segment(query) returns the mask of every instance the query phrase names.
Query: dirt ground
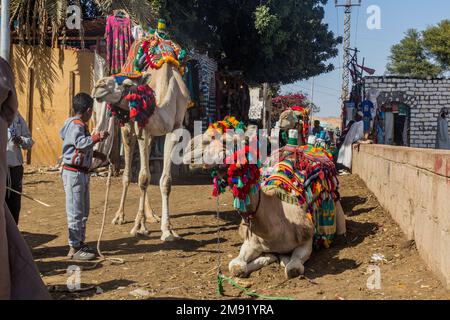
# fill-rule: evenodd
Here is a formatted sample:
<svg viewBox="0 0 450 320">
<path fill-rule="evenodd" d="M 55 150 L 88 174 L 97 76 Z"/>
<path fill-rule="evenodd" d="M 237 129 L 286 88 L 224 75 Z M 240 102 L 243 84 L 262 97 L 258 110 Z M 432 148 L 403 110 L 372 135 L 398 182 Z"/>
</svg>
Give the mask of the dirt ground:
<svg viewBox="0 0 450 320">
<path fill-rule="evenodd" d="M 212 186 L 208 177 L 176 180 L 170 199 L 172 223 L 175 229 L 184 239 L 171 243 L 161 243 L 159 225 L 149 224 L 150 236 L 131 237 L 130 232 L 138 204 L 138 189 L 135 184 L 130 187 L 126 210 L 127 225 L 112 226 L 110 222 L 118 206 L 121 189 L 121 178 L 114 178 L 111 190 L 107 223 L 101 247 L 106 256 L 126 259 L 123 265 L 114 265 L 105 261 L 93 269 L 80 271 L 82 288 L 93 289 L 75 293 L 60 291 L 67 284 L 67 268 L 75 263 L 67 260 L 67 228 L 62 185 L 58 173 L 38 172 L 25 174 L 24 192 L 52 205 L 52 208 L 45 208 L 24 198 L 20 227 L 31 248 L 37 264 L 46 284 L 56 289 L 52 294 L 55 299 L 164 299 L 168 298 L 203 299 L 220 299 L 216 293 L 217 239 L 217 226 L 221 225 L 222 233 L 220 238 L 224 274 L 228 275 L 227 263 L 237 255 L 242 242 L 238 235 L 239 218 L 231 207 L 232 202 L 229 194 L 220 198 L 220 220 L 216 219 L 216 199 L 211 197 Z M 344 209 L 346 213 L 349 243 L 337 245 L 330 249 L 314 252 L 305 266 L 305 277 L 286 281 L 283 270 L 277 263 L 254 273 L 247 279 L 239 280 L 239 284 L 259 293 L 270 296 L 284 296 L 301 299 L 450 299 L 450 294 L 427 268 L 419 256 L 413 243 L 407 241 L 399 227 L 381 207 L 374 196 L 357 176 L 344 176 L 340 178 Z M 91 181 L 91 214 L 88 224 L 88 242 L 94 248 L 100 229 L 104 202 L 106 178 L 94 177 Z M 366 282 L 373 274 L 368 269 L 370 265 L 377 265 L 380 271 L 381 289 L 369 290 Z M 160 213 L 161 203 L 158 186 L 151 185 L 151 201 L 156 212 Z M 226 283 L 224 299 L 245 298 L 239 291 Z M 136 289 L 143 289 L 146 293 L 141 297 L 135 297 L 129 294 Z M 373 254 L 382 254 L 386 260 L 371 263 Z M 80 263 L 80 268 L 90 267 L 92 263 Z"/>
</svg>

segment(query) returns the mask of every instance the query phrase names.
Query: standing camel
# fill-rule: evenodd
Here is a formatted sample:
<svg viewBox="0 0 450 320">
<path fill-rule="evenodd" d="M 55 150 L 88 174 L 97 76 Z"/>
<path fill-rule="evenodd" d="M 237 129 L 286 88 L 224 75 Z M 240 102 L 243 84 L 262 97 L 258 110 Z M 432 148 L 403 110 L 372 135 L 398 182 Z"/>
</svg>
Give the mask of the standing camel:
<svg viewBox="0 0 450 320">
<path fill-rule="evenodd" d="M 147 188 L 150 181 L 149 158 L 149 149 L 152 139 L 159 136 L 166 136 L 164 148 L 164 162 L 162 175 L 160 181 L 160 188 L 162 196 L 162 210 L 161 221 L 162 241 L 172 241 L 180 237 L 171 229 L 169 218 L 169 197 L 171 190 L 171 154 L 176 142 L 174 131 L 182 127 L 189 100 L 189 92 L 178 69 L 170 63 L 164 63 L 160 69 L 150 69 L 139 78 L 127 78 L 120 85 L 113 76 L 100 79 L 93 90 L 93 97 L 100 102 L 104 102 L 129 112 L 128 102 L 123 98 L 133 89 L 140 85 L 148 85 L 154 91 L 157 105 L 155 112 L 150 118 L 145 128 L 140 128 L 136 122 L 128 122 L 121 129 L 123 139 L 125 155 L 125 168 L 123 176 L 123 190 L 119 208 L 112 223 L 122 224 L 124 220 L 124 207 L 128 187 L 130 183 L 131 161 L 134 146 L 137 139 L 140 155 L 140 171 L 138 181 L 140 193 L 139 209 L 131 233 L 134 237 L 137 233 L 148 234 L 148 230 L 146 226 L 146 218 L 155 218 L 147 194 Z"/>
</svg>

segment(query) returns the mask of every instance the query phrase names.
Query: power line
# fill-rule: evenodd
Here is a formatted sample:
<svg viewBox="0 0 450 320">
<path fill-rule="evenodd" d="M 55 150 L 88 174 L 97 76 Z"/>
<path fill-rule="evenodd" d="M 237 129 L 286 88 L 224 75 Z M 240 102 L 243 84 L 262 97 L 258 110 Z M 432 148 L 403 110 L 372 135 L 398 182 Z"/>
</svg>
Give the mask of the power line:
<svg viewBox="0 0 450 320">
<path fill-rule="evenodd" d="M 309 88 L 303 87 L 299 85 L 294 84 L 290 84 L 286 86 L 292 86 L 287 90 L 294 89 L 291 91 L 295 91 L 299 89 L 306 93 L 307 92 L 311 90 Z M 314 91 L 322 94 L 334 97 L 339 98 L 339 95 L 333 94 L 332 93 L 319 90 L 315 89 Z"/>
</svg>

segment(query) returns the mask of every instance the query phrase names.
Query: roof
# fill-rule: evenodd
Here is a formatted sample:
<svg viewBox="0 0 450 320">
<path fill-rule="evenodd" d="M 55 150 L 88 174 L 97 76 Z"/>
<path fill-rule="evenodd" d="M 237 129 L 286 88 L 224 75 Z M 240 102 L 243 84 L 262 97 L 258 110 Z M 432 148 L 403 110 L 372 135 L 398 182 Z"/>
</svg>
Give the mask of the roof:
<svg viewBox="0 0 450 320">
<path fill-rule="evenodd" d="M 389 76 L 384 75 L 382 76 L 365 76 L 364 79 L 369 79 L 374 78 L 381 79 L 379 78 L 386 79 L 399 79 L 406 80 L 410 79 L 417 80 L 450 80 L 450 78 L 446 77 L 414 77 L 395 75 L 387 75 Z"/>
</svg>

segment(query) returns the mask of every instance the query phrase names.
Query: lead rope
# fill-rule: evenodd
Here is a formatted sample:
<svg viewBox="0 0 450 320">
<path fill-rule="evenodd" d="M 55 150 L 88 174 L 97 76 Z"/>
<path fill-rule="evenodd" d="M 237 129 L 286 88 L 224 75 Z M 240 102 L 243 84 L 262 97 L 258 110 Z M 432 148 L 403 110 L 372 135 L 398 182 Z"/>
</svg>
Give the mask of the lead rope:
<svg viewBox="0 0 450 320">
<path fill-rule="evenodd" d="M 223 282 L 222 265 L 221 252 L 220 240 L 221 242 L 221 235 L 220 214 L 220 195 L 218 195 L 216 199 L 217 209 L 216 215 L 217 223 L 217 255 L 218 253 L 217 262 L 217 293 L 220 297 L 224 295 Z"/>
<path fill-rule="evenodd" d="M 109 194 L 111 183 L 111 178 L 113 169 L 111 163 L 109 163 L 108 172 L 108 178 L 107 178 L 105 199 L 102 223 L 99 235 L 97 242 L 97 250 L 100 257 L 101 258 L 97 261 L 96 261 L 94 265 L 89 267 L 86 267 L 83 269 L 88 270 L 95 269 L 101 262 L 105 261 L 109 261 L 113 264 L 124 264 L 126 260 L 119 258 L 110 258 L 103 255 L 100 248 L 101 241 L 103 234 L 105 225 L 106 217 L 108 206 L 109 198 Z"/>
</svg>

